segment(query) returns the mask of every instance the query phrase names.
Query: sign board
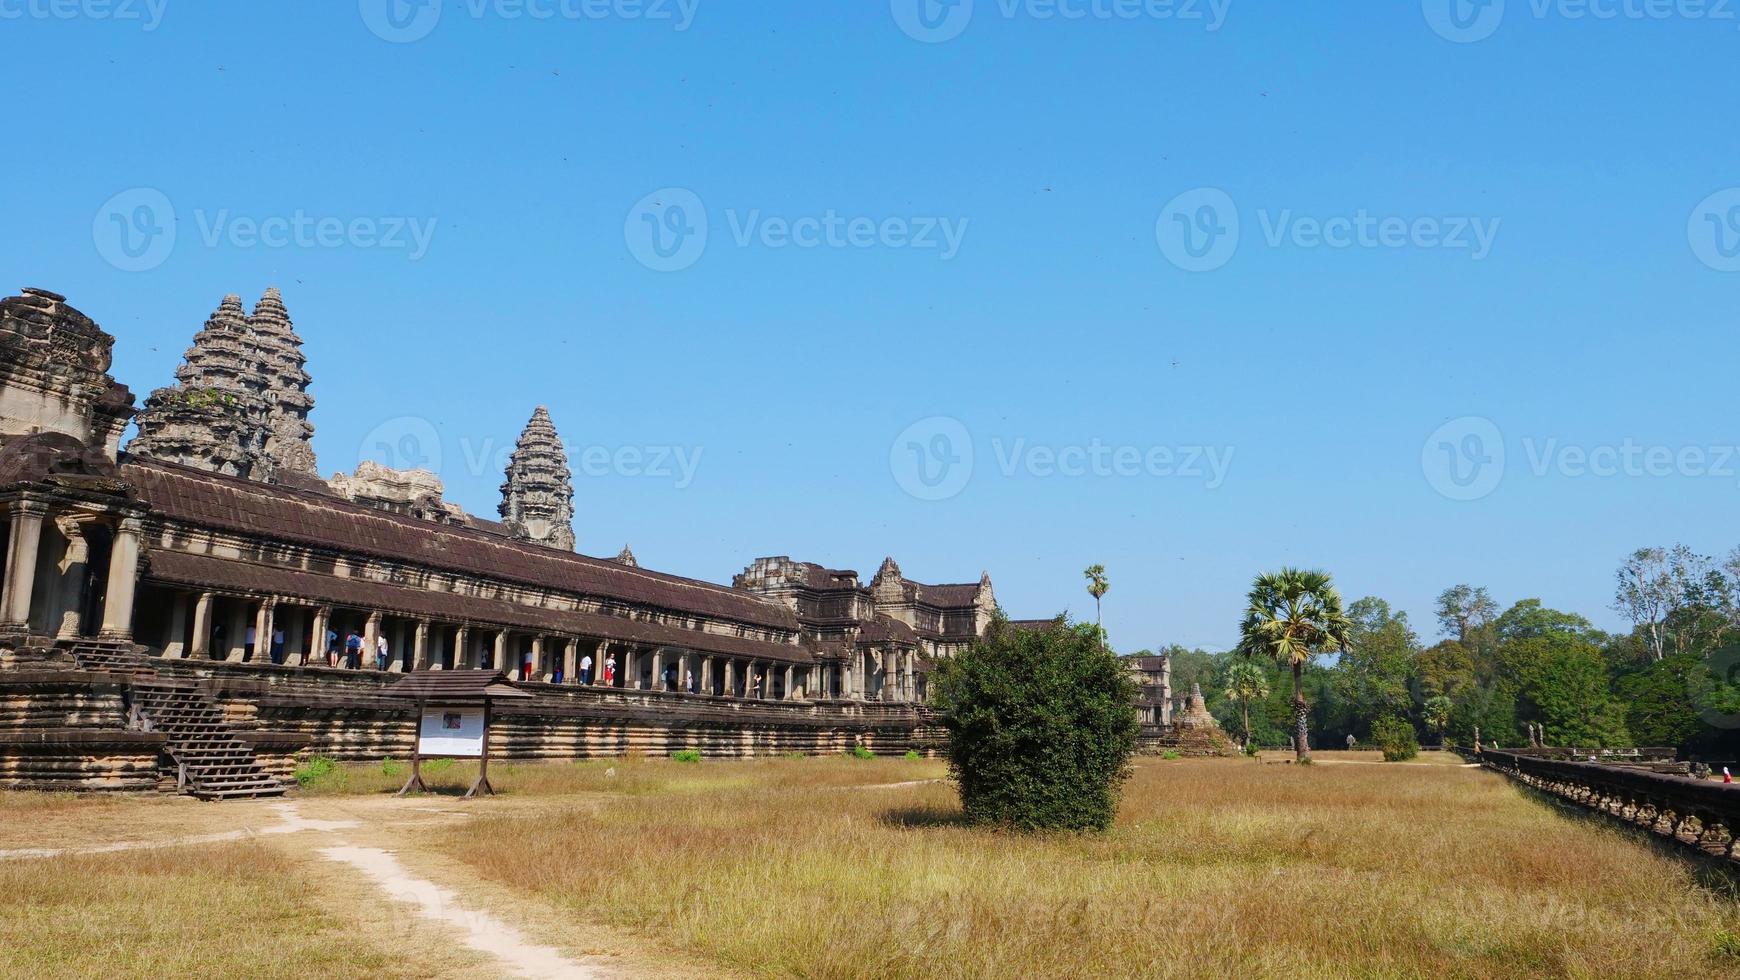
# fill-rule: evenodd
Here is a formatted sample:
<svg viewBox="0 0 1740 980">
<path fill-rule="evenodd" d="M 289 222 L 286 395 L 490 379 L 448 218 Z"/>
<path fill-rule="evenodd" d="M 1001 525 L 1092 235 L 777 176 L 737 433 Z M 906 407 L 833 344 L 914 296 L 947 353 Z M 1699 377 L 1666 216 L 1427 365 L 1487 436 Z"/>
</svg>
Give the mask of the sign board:
<svg viewBox="0 0 1740 980">
<path fill-rule="evenodd" d="M 424 708 L 420 724 L 418 751 L 422 756 L 437 757 L 478 758 L 483 755 L 485 734 L 485 709 L 482 705 L 465 707 L 429 705 Z"/>
</svg>

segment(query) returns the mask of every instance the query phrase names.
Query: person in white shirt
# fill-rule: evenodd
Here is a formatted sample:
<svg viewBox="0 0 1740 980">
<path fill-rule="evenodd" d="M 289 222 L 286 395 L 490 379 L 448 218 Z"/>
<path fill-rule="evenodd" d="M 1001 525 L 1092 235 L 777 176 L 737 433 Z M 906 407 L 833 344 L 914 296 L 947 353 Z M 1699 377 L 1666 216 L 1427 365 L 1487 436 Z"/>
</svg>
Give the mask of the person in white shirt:
<svg viewBox="0 0 1740 980">
<path fill-rule="evenodd" d="M 592 670 L 593 660 L 591 654 L 584 654 L 580 662 L 580 683 L 584 685 L 590 685 L 592 681 Z"/>
<path fill-rule="evenodd" d="M 382 635 L 377 638 L 377 669 L 383 672 L 387 670 L 390 657 L 390 648 L 386 636 Z"/>
</svg>

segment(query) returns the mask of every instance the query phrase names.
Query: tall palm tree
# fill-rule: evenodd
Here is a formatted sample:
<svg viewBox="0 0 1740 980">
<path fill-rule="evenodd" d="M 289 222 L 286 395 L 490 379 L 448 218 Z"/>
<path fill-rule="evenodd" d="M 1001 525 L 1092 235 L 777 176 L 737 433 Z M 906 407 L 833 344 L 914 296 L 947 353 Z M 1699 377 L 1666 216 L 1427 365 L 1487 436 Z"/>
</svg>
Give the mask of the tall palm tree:
<svg viewBox="0 0 1740 980">
<path fill-rule="evenodd" d="M 1096 600 L 1096 629 L 1100 629 L 1101 615 L 1101 599 L 1109 589 L 1109 584 L 1104 565 L 1096 564 L 1089 567 L 1084 571 L 1084 575 L 1088 581 L 1088 591 Z M 1102 630 L 1102 646 L 1105 644 Z"/>
<path fill-rule="evenodd" d="M 1246 746 L 1250 746 L 1249 704 L 1253 701 L 1263 701 L 1270 696 L 1268 677 L 1264 669 L 1255 662 L 1248 660 L 1237 660 L 1229 666 L 1226 673 L 1224 693 L 1227 698 L 1240 704 L 1243 740 Z"/>
<path fill-rule="evenodd" d="M 1333 650 L 1346 651 L 1353 624 L 1344 612 L 1342 597 L 1326 572 L 1285 568 L 1276 573 L 1263 573 L 1256 578 L 1248 596 L 1248 606 L 1241 628 L 1240 654 L 1250 656 L 1264 656 L 1291 667 L 1294 679 L 1295 737 L 1296 759 L 1308 761 L 1308 708 L 1302 689 L 1303 666 L 1316 656 Z"/>
</svg>

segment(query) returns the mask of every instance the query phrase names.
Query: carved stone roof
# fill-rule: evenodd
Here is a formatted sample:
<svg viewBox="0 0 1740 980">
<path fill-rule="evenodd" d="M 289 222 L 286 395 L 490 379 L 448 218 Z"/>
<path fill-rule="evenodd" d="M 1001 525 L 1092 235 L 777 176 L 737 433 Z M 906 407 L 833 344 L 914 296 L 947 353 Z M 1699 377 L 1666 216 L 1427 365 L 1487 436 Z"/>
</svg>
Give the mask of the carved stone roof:
<svg viewBox="0 0 1740 980">
<path fill-rule="evenodd" d="M 613 560 L 620 564 L 635 568 L 640 568 L 638 560 L 628 545 L 625 544 L 623 548 Z"/>
<path fill-rule="evenodd" d="M 516 539 L 566 551 L 575 550 L 573 488 L 566 454 L 547 409 L 539 405 L 518 440 L 507 467 L 499 511 L 504 523 Z"/>
<path fill-rule="evenodd" d="M 116 439 L 133 414 L 134 396 L 128 388 L 109 377 L 114 339 L 83 313 L 67 304 L 63 295 L 28 287 L 20 295 L 0 299 L 0 382 L 9 396 L 0 406 L 0 434 L 17 436 L 43 432 L 60 432 L 101 448 Z"/>
<path fill-rule="evenodd" d="M 431 568 L 710 617 L 785 631 L 797 630 L 796 617 L 781 604 L 720 585 L 620 565 L 615 562 L 531 545 L 473 528 L 435 524 L 406 515 L 387 512 L 311 491 L 258 483 L 150 460 L 126 459 L 121 469 L 138 497 L 167 518 L 277 541 L 404 562 Z M 445 601 L 449 594 L 430 593 Z"/>
</svg>

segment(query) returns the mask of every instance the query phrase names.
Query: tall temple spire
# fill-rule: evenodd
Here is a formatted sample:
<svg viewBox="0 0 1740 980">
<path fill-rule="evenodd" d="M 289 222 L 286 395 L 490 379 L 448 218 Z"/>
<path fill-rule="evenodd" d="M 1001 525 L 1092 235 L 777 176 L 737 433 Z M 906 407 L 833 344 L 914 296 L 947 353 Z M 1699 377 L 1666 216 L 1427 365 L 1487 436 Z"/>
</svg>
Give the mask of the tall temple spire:
<svg viewBox="0 0 1740 980">
<path fill-rule="evenodd" d="M 294 332 L 277 288 L 270 288 L 248 317 L 238 296 L 227 295 L 197 335 L 176 372 L 176 386 L 154 390 L 138 418 L 139 434 L 127 447 L 134 454 L 261 481 L 315 475 L 315 459 L 309 442 L 313 429 L 306 419 L 312 407 L 300 338 Z"/>
<path fill-rule="evenodd" d="M 305 367 L 306 360 L 301 351 L 302 341 L 295 332 L 279 290 L 270 286 L 257 304 L 248 322 L 262 357 L 266 394 L 270 402 L 266 450 L 278 468 L 313 476 L 318 472 L 311 441 L 314 429 L 308 419 L 314 400 L 307 392 L 311 379 Z"/>
<path fill-rule="evenodd" d="M 573 489 L 566 454 L 547 409 L 539 405 L 521 434 L 506 469 L 506 479 L 501 488 L 503 497 L 499 512 L 504 523 L 516 539 L 570 551 L 575 549 Z"/>
</svg>

